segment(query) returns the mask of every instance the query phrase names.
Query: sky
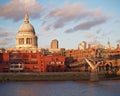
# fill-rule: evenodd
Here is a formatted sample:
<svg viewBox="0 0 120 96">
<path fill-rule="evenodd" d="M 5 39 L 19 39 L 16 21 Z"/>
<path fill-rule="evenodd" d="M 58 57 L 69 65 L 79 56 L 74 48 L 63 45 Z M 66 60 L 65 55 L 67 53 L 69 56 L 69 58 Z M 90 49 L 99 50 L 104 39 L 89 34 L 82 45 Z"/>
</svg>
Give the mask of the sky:
<svg viewBox="0 0 120 96">
<path fill-rule="evenodd" d="M 109 40 L 112 47 L 116 47 L 117 44 L 120 44 L 120 13 L 119 9 L 120 9 L 119 3 L 120 5 L 120 0 L 0 0 L 0 48 L 14 48 L 16 43 L 16 38 L 18 31 L 19 27 L 23 24 L 26 11 L 27 9 L 29 16 L 29 21 L 34 27 L 36 34 L 38 37 L 38 47 L 41 48 L 49 48 L 52 40 L 57 39 L 59 42 L 59 46 L 60 48 L 73 49 L 77 49 L 79 44 L 83 41 L 86 41 L 88 45 L 88 43 L 95 45 L 101 44 L 107 46 Z"/>
</svg>

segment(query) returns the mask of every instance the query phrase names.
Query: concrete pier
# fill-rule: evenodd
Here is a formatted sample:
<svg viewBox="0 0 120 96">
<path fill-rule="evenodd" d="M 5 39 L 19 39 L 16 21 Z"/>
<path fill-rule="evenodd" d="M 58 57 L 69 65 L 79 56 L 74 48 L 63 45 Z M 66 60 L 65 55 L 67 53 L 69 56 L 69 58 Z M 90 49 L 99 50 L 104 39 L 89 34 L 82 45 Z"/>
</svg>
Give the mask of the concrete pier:
<svg viewBox="0 0 120 96">
<path fill-rule="evenodd" d="M 90 75 L 90 81 L 97 82 L 95 81 L 99 81 L 98 73 L 96 72 L 91 72 Z"/>
</svg>

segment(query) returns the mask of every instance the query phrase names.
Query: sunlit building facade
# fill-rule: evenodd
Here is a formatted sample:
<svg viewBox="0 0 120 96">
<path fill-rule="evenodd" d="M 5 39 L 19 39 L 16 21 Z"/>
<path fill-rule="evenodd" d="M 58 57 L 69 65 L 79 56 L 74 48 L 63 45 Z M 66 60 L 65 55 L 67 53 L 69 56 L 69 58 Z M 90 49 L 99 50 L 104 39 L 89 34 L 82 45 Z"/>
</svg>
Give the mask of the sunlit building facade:
<svg viewBox="0 0 120 96">
<path fill-rule="evenodd" d="M 39 52 L 33 53 L 25 53 L 22 51 L 9 51 L 11 52 L 4 53 L 0 53 L 0 72 L 64 72 L 65 68 L 65 57 L 63 56 L 45 56 Z"/>
</svg>

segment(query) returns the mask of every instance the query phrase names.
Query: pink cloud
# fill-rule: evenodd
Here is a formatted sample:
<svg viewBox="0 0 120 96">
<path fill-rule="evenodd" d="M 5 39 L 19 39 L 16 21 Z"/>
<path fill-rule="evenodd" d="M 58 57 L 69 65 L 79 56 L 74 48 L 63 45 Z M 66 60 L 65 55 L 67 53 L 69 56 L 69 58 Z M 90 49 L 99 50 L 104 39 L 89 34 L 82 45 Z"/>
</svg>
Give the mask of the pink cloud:
<svg viewBox="0 0 120 96">
<path fill-rule="evenodd" d="M 88 30 L 95 26 L 102 24 L 106 22 L 108 18 L 106 17 L 102 17 L 102 16 L 98 18 L 94 18 L 94 19 L 89 21 L 85 21 L 79 24 L 72 28 L 65 31 L 67 33 L 76 32 L 74 31 L 83 30 Z"/>
<path fill-rule="evenodd" d="M 63 8 L 57 8 L 53 10 L 46 15 L 46 19 L 50 19 L 53 18 L 55 19 L 51 22 L 49 27 L 52 27 L 56 29 L 60 28 L 64 28 L 63 27 L 71 22 L 80 22 L 79 24 L 75 26 L 73 24 L 73 28 L 71 28 L 65 31 L 66 33 L 70 33 L 78 30 L 87 30 L 97 25 L 99 25 L 106 22 L 107 18 L 107 16 L 104 16 L 103 12 L 99 9 L 91 10 L 87 8 L 86 7 L 83 3 L 75 3 L 71 4 L 68 4 L 63 6 Z M 84 22 L 81 22 L 81 20 L 84 20 Z M 90 21 L 85 21 L 88 20 Z"/>
<path fill-rule="evenodd" d="M 0 16 L 4 18 L 5 19 L 12 19 L 14 21 L 18 21 L 22 19 L 23 19 L 25 12 L 26 8 L 29 12 L 29 14 L 31 14 L 32 19 L 33 18 L 38 18 L 40 16 L 40 12 L 44 9 L 43 6 L 42 6 L 35 1 L 37 0 L 11 0 L 11 1 L 3 5 L 0 5 Z"/>
</svg>

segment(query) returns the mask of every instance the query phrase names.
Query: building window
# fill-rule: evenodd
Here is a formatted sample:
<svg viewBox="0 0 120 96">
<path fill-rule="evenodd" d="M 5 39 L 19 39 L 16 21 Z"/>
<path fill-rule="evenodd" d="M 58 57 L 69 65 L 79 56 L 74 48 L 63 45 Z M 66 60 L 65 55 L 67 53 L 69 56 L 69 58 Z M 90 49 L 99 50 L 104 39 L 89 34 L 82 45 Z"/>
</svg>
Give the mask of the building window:
<svg viewBox="0 0 120 96">
<path fill-rule="evenodd" d="M 29 59 L 25 59 L 23 60 L 25 64 L 30 64 L 30 63 Z"/>
<path fill-rule="evenodd" d="M 31 64 L 38 64 L 38 61 L 31 61 Z"/>
<path fill-rule="evenodd" d="M 28 54 L 24 54 L 23 57 L 24 58 L 29 58 L 29 55 Z"/>
<path fill-rule="evenodd" d="M 60 64 L 61 64 L 60 60 L 59 63 Z"/>
<path fill-rule="evenodd" d="M 59 62 L 56 62 L 56 64 L 59 64 Z"/>
<path fill-rule="evenodd" d="M 31 54 L 31 58 L 37 58 L 36 54 L 32 55 Z"/>
<path fill-rule="evenodd" d="M 19 44 L 24 44 L 24 38 L 19 38 Z"/>
<path fill-rule="evenodd" d="M 26 38 L 26 44 L 32 44 L 32 38 Z"/>
<path fill-rule="evenodd" d="M 57 62 L 55 63 L 57 64 L 61 64 L 63 63 L 59 61 Z"/>
<path fill-rule="evenodd" d="M 56 58 L 56 62 L 57 61 L 60 59 Z"/>
<path fill-rule="evenodd" d="M 44 72 L 44 70 L 45 69 L 41 68 L 41 72 Z"/>
<path fill-rule="evenodd" d="M 54 58 L 51 58 L 51 61 L 54 61 Z"/>
<path fill-rule="evenodd" d="M 53 60 L 50 64 L 54 64 Z"/>
<path fill-rule="evenodd" d="M 48 62 L 45 64 L 49 65 L 51 63 Z"/>
</svg>

